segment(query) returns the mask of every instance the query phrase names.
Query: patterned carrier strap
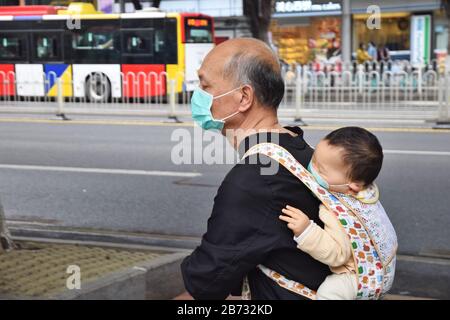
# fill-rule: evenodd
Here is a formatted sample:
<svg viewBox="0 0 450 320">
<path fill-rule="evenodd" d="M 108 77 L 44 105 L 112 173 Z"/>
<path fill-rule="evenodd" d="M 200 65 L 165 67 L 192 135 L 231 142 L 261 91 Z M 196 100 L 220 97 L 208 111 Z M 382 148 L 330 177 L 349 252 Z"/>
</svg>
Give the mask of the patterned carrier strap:
<svg viewBox="0 0 450 320">
<path fill-rule="evenodd" d="M 312 300 L 316 300 L 316 291 L 312 290 L 297 282 L 289 280 L 280 274 L 262 265 L 258 265 L 257 268 L 261 270 L 265 275 L 276 282 L 280 286 L 292 292 L 305 297 Z M 251 300 L 251 294 L 247 277 L 244 280 L 242 291 L 242 300 Z"/>
<path fill-rule="evenodd" d="M 281 164 L 308 187 L 329 210 L 333 212 L 348 235 L 353 251 L 353 256 L 357 270 L 358 290 L 357 295 L 357 299 L 379 299 L 382 292 L 384 268 L 376 249 L 368 233 L 362 224 L 349 208 L 342 204 L 338 198 L 319 185 L 311 174 L 285 149 L 278 145 L 271 143 L 261 143 L 250 148 L 242 158 L 243 159 L 251 155 L 260 154 L 267 156 Z M 282 287 L 310 299 L 316 299 L 316 292 L 308 288 L 297 282 L 287 279 L 278 273 L 259 264 L 258 268 L 267 276 L 276 282 Z M 245 279 L 243 295 L 244 299 L 250 297 L 247 279 Z"/>
</svg>

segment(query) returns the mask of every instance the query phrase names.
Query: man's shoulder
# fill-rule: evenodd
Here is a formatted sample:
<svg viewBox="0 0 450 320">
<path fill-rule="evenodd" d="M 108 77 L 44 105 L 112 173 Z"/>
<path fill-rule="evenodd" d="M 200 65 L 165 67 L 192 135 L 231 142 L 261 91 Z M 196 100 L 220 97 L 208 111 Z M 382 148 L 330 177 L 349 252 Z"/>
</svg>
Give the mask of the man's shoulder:
<svg viewBox="0 0 450 320">
<path fill-rule="evenodd" d="M 261 154 L 257 154 L 255 155 L 251 155 L 243 159 L 232 168 L 225 178 L 224 182 L 243 184 L 248 185 L 264 183 L 279 179 L 280 176 L 291 175 L 280 163 L 265 155 Z M 305 143 L 305 145 L 300 148 L 296 148 L 289 145 L 280 145 L 291 153 L 298 162 L 305 167 L 308 165 L 313 153 L 312 147 Z"/>
<path fill-rule="evenodd" d="M 242 215 L 249 217 L 262 217 L 268 212 L 272 210 L 274 194 L 269 184 L 260 173 L 261 164 L 254 164 L 238 163 L 231 169 L 222 182 L 214 199 L 214 205 L 212 217 L 212 221 L 220 218 L 225 217 L 229 223 L 235 223 L 234 219 L 240 219 Z M 243 222 L 241 227 L 245 225 Z"/>
<path fill-rule="evenodd" d="M 236 184 L 242 186 L 248 185 L 263 184 L 266 180 L 263 173 L 265 168 L 271 164 L 275 161 L 264 155 L 252 155 L 244 159 L 243 159 L 232 168 L 228 173 L 225 178 L 223 182 L 226 183 Z"/>
</svg>

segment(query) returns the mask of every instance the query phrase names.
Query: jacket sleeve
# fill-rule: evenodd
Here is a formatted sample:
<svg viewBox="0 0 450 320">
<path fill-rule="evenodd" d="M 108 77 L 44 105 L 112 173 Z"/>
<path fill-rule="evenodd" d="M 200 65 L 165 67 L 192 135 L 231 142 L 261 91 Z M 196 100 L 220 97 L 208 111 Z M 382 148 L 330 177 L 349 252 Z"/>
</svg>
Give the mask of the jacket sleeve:
<svg viewBox="0 0 450 320">
<path fill-rule="evenodd" d="M 270 188 L 259 174 L 259 170 L 253 168 L 245 171 L 237 170 L 222 183 L 215 198 L 211 217 L 208 219 L 207 232 L 203 235 L 201 243 L 181 264 L 181 268 L 186 290 L 196 299 L 225 299 L 229 294 L 240 295 L 242 282 L 247 273 L 264 260 L 268 253 L 273 249 L 279 238 L 280 231 L 271 225 L 279 224 L 274 218 L 270 219 L 270 213 L 276 212 L 270 207 L 272 195 Z"/>
<path fill-rule="evenodd" d="M 324 207 L 326 206 L 320 205 L 319 217 L 324 223 L 324 229 L 323 229 L 313 222 L 307 234 L 298 241 L 298 248 L 307 253 L 315 259 L 331 267 L 338 267 L 343 265 L 351 258 L 352 253 L 348 237 L 344 230 L 335 216 Z"/>
</svg>

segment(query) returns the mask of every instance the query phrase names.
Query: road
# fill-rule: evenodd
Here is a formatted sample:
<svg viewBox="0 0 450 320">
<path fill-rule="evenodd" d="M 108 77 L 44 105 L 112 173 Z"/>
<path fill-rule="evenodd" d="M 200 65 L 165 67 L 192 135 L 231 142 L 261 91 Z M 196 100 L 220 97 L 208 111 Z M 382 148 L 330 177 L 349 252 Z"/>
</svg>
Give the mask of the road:
<svg viewBox="0 0 450 320">
<path fill-rule="evenodd" d="M 4 121 L 0 119 L 0 195 L 8 219 L 12 222 L 29 222 L 46 225 L 165 235 L 199 237 L 204 233 L 216 191 L 221 181 L 232 166 L 231 164 L 174 164 L 171 157 L 173 148 L 180 143 L 170 138 L 174 135 L 193 134 L 193 126 L 186 124 L 149 123 L 136 125 L 128 122 L 89 123 L 85 122 L 35 121 Z M 450 132 L 437 132 L 430 130 L 374 129 L 385 150 L 385 159 L 383 169 L 378 180 L 381 192 L 381 200 L 395 227 L 399 238 L 399 253 L 406 256 L 450 259 L 450 150 Z M 314 146 L 331 128 L 305 127 L 305 139 Z M 197 144 L 193 152 L 202 151 L 201 146 Z"/>
</svg>

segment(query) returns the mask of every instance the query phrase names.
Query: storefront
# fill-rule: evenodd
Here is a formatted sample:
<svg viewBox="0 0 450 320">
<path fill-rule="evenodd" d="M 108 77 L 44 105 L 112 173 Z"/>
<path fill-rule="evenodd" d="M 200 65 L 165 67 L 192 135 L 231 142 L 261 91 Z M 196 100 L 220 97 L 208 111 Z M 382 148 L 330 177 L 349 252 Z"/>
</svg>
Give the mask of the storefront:
<svg viewBox="0 0 450 320">
<path fill-rule="evenodd" d="M 275 1 L 274 8 L 274 12 L 270 29 L 273 45 L 278 51 L 280 57 L 286 64 L 299 63 L 304 64 L 314 61 L 327 61 L 339 56 L 341 43 L 341 1 Z"/>
<path fill-rule="evenodd" d="M 372 41 L 378 48 L 387 47 L 392 59 L 404 59 L 409 60 L 414 64 L 420 64 L 429 62 L 436 57 L 435 50 L 446 48 L 448 36 L 447 21 L 441 9 L 441 1 L 437 0 L 418 0 L 378 1 L 377 4 L 381 13 L 381 18 L 379 28 L 375 28 L 366 22 L 374 12 L 367 13 L 367 8 L 373 2 L 366 0 L 352 2 L 353 25 L 352 44 L 353 53 L 356 51 L 360 44 L 367 44 Z"/>
<path fill-rule="evenodd" d="M 370 42 L 374 43 L 378 49 L 387 48 L 392 59 L 403 59 L 410 60 L 416 64 L 431 61 L 446 51 L 448 44 L 448 19 L 441 8 L 441 0 L 383 0 L 377 1 L 365 0 L 351 1 L 351 35 L 342 34 L 342 0 L 286 1 L 276 0 L 274 6 L 274 13 L 272 17 L 271 33 L 273 44 L 277 49 L 281 59 L 287 63 L 332 62 L 336 60 L 341 51 L 342 37 L 351 37 L 349 43 L 354 56 L 360 44 L 366 45 Z M 379 26 L 375 27 L 368 22 L 376 11 L 367 11 L 373 4 L 380 14 Z"/>
<path fill-rule="evenodd" d="M 352 49 L 354 53 L 357 50 L 360 44 L 366 45 L 370 42 L 372 42 L 378 47 L 382 47 L 386 46 L 390 51 L 392 58 L 404 58 L 408 60 L 409 56 L 411 33 L 411 14 L 406 12 L 401 12 L 397 13 L 382 13 L 381 15 L 380 28 L 369 28 L 367 25 L 367 21 L 370 15 L 364 14 L 357 14 L 353 15 L 353 22 Z"/>
</svg>

